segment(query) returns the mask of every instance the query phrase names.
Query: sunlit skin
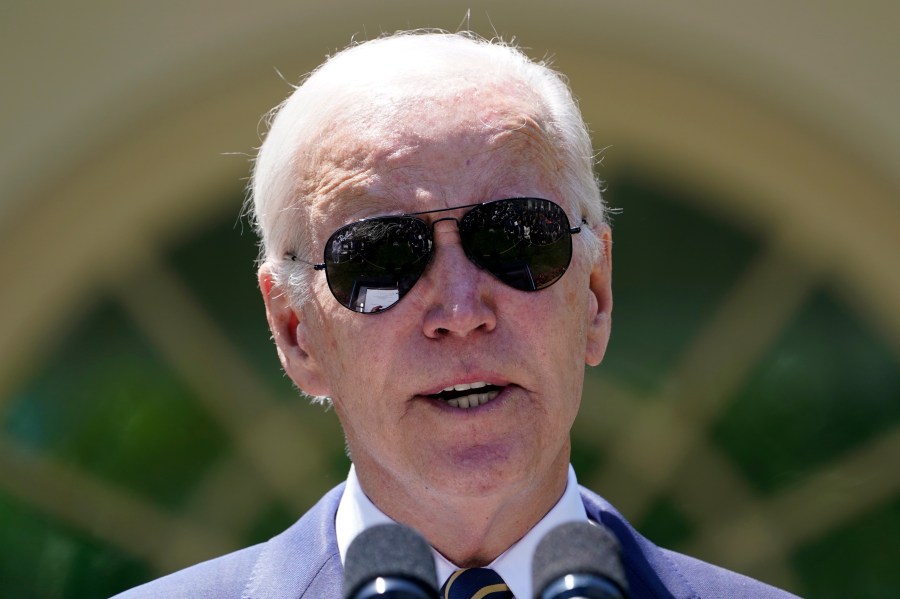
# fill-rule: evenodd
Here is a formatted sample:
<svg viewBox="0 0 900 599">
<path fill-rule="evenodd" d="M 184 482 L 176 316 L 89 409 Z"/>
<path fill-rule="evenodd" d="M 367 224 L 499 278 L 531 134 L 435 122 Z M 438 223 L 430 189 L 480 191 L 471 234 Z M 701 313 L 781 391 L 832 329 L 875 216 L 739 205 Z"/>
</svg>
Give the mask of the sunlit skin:
<svg viewBox="0 0 900 599">
<path fill-rule="evenodd" d="M 435 252 L 429 267 L 410 293 L 391 309 L 375 316 L 349 312 L 332 297 L 322 272 L 313 276 L 312 301 L 297 309 L 272 281 L 270 264 L 261 266 L 260 281 L 273 334 L 286 372 L 306 393 L 331 396 L 364 492 L 387 515 L 419 530 L 438 551 L 460 566 L 485 565 L 525 534 L 553 506 L 565 488 L 570 451 L 569 432 L 579 407 L 585 364 L 599 364 L 609 336 L 611 306 L 609 229 L 602 222 L 587 225 L 605 248 L 593 260 L 584 235 L 573 236 L 573 264 L 558 283 L 540 292 L 515 291 L 476 267 L 463 254 L 455 222 L 439 222 L 435 228 Z M 435 93 L 366 127 L 332 128 L 299 171 L 300 188 L 309 199 L 308 220 L 315 246 L 304 251 L 306 259 L 319 261 L 325 240 L 335 229 L 355 219 L 381 214 L 413 212 L 518 196 L 545 197 L 562 205 L 574 224 L 583 216 L 573 201 L 561 194 L 559 159 L 541 125 L 541 115 L 527 99 L 483 90 L 466 98 Z M 427 396 L 451 385 L 480 381 L 504 387 L 500 395 L 485 405 L 464 411 Z M 460 217 L 464 211 L 439 214 Z"/>
</svg>

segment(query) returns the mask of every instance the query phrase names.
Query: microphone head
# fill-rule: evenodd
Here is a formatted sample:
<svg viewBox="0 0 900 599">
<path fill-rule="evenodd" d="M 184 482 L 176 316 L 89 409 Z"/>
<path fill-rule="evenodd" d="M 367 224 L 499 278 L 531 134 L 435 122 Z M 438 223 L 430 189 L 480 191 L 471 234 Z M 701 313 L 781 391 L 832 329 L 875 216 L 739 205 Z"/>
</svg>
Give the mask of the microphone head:
<svg viewBox="0 0 900 599">
<path fill-rule="evenodd" d="M 601 525 L 591 522 L 568 522 L 555 527 L 541 539 L 535 551 L 533 563 L 533 589 L 537 598 L 553 583 L 569 575 L 584 575 L 596 577 L 611 582 L 621 590 L 623 596 L 627 594 L 627 582 L 621 561 L 619 542 L 611 532 Z"/>
<path fill-rule="evenodd" d="M 354 596 L 363 586 L 379 577 L 400 579 L 416 583 L 422 587 L 422 596 L 437 596 L 436 569 L 430 547 L 422 536 L 410 528 L 397 524 L 380 524 L 365 530 L 354 539 L 348 548 L 344 566 L 344 597 L 348 599 Z"/>
</svg>

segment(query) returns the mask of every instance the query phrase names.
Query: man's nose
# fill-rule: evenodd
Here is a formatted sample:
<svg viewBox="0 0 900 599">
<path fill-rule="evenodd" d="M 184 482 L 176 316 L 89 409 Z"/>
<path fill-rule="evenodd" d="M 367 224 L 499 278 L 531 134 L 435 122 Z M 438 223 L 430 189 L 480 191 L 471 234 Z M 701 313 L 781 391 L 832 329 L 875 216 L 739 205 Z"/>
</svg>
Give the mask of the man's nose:
<svg viewBox="0 0 900 599">
<path fill-rule="evenodd" d="M 433 339 L 448 336 L 464 337 L 474 332 L 491 332 L 496 326 L 495 296 L 493 289 L 496 280 L 469 260 L 462 248 L 456 223 L 452 222 L 435 223 L 434 231 L 435 253 L 427 270 L 419 284 L 425 283 L 425 313 L 423 325 L 425 335 Z"/>
</svg>

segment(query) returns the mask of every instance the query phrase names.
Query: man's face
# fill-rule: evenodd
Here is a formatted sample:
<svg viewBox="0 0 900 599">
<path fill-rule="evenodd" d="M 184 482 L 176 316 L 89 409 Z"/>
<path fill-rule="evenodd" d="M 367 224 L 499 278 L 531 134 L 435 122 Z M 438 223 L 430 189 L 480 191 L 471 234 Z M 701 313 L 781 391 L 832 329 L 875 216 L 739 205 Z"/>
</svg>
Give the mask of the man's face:
<svg viewBox="0 0 900 599">
<path fill-rule="evenodd" d="M 357 314 L 343 307 L 330 295 L 324 274 L 314 274 L 312 300 L 299 309 L 295 350 L 275 332 L 288 374 L 307 392 L 331 397 L 360 478 L 367 490 L 379 484 L 390 492 L 425 497 L 432 493 L 474 498 L 518 492 L 564 478 L 569 456 L 569 431 L 579 406 L 585 361 L 599 363 L 607 340 L 610 307 L 608 254 L 594 263 L 584 239 L 574 236 L 572 265 L 560 281 L 545 290 L 527 293 L 508 287 L 466 259 L 454 221 L 436 223 L 434 256 L 423 276 L 397 305 L 380 314 Z M 311 196 L 310 225 L 315 246 L 305 258 L 318 260 L 327 237 L 337 228 L 361 217 L 422 211 L 513 197 L 541 197 L 560 203 L 574 225 L 582 217 L 573 200 L 560 194 L 562 165 L 527 103 L 498 94 L 481 94 L 477 97 L 432 100 L 400 111 L 388 123 L 356 130 L 333 130 L 303 174 L 304 186 Z M 499 388 L 488 403 L 475 408 L 454 407 L 433 395 L 453 386 L 484 383 Z M 465 214 L 461 211 L 424 216 L 425 220 Z M 605 225 L 594 227 L 599 235 L 609 235 Z"/>
</svg>

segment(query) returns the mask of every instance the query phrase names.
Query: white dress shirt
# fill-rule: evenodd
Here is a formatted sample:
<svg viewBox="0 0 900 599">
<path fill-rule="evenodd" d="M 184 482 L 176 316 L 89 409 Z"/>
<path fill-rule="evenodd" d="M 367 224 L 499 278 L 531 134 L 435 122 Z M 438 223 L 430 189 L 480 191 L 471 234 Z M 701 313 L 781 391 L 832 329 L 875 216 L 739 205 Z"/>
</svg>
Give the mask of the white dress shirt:
<svg viewBox="0 0 900 599">
<path fill-rule="evenodd" d="M 557 525 L 567 522 L 588 520 L 578 489 L 575 473 L 570 464 L 566 488 L 562 496 L 549 512 L 523 537 L 487 566 L 495 570 L 504 580 L 516 598 L 532 598 L 532 585 L 531 576 L 533 555 L 538 543 L 544 535 Z M 336 538 L 343 565 L 348 547 L 355 537 L 369 526 L 394 522 L 370 501 L 362 489 L 352 465 L 336 515 Z M 436 567 L 439 587 L 459 568 L 432 548 Z"/>
</svg>

